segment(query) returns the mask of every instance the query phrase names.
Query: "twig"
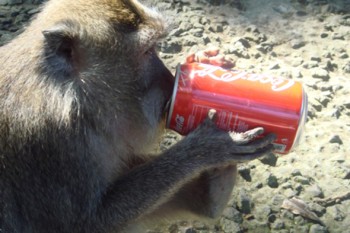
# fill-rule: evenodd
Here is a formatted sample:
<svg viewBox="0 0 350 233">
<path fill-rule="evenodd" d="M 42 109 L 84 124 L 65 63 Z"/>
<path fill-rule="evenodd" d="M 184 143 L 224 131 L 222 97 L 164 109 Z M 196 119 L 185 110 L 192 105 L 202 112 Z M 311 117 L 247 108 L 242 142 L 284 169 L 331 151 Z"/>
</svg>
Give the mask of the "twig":
<svg viewBox="0 0 350 233">
<path fill-rule="evenodd" d="M 341 203 L 341 202 L 345 200 L 350 199 L 350 192 L 347 192 L 340 195 L 333 196 L 326 198 L 320 198 L 314 199 L 314 203 L 315 202 L 321 205 L 326 207 Z"/>
</svg>

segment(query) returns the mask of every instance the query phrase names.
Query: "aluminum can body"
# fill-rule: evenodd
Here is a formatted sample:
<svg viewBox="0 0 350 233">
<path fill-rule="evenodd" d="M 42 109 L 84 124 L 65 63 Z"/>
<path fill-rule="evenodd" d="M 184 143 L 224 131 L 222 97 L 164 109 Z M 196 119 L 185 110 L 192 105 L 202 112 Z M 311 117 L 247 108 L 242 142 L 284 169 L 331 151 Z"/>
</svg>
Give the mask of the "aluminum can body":
<svg viewBox="0 0 350 233">
<path fill-rule="evenodd" d="M 239 132 L 243 132 L 256 127 L 263 127 L 266 133 L 272 132 L 276 134 L 277 138 L 274 142 L 276 153 L 285 154 L 289 152 L 297 145 L 303 130 L 305 124 L 307 113 L 307 96 L 302 86 L 302 84 L 293 80 L 261 74 L 250 73 L 240 70 L 227 70 L 220 67 L 206 64 L 196 63 L 178 65 L 175 77 L 175 86 L 167 118 L 167 127 L 174 130 L 183 135 L 186 135 L 197 127 L 207 116 L 209 109 L 215 109 L 217 112 L 217 119 L 216 123 L 218 127 L 224 130 Z"/>
</svg>

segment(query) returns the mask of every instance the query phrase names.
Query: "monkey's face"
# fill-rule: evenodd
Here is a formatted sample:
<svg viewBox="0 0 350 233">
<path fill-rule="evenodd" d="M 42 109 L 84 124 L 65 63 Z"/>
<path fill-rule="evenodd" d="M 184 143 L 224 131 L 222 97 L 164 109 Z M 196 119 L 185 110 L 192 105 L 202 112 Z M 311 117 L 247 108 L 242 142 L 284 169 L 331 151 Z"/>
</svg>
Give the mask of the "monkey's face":
<svg viewBox="0 0 350 233">
<path fill-rule="evenodd" d="M 63 82 L 71 82 L 76 96 L 76 114 L 92 122 L 99 130 L 103 130 L 112 135 L 116 132 L 135 135 L 140 134 L 144 138 L 153 136 L 163 118 L 165 106 L 171 95 L 173 87 L 173 77 L 156 54 L 155 49 L 158 40 L 166 34 L 166 24 L 158 13 L 146 8 L 135 0 L 113 0 L 107 1 L 99 0 L 69 1 L 69 4 L 62 4 L 62 1 L 54 1 L 48 5 L 42 15 L 47 18 L 47 14 L 51 14 L 51 22 L 42 24 L 47 28 L 43 28 L 45 51 L 46 70 L 42 71 L 48 75 L 55 76 L 55 80 L 63 80 Z M 59 9 L 63 5 L 70 5 L 69 9 Z M 59 11 L 71 11 L 64 14 L 59 14 Z M 70 14 L 69 19 L 62 17 Z"/>
</svg>

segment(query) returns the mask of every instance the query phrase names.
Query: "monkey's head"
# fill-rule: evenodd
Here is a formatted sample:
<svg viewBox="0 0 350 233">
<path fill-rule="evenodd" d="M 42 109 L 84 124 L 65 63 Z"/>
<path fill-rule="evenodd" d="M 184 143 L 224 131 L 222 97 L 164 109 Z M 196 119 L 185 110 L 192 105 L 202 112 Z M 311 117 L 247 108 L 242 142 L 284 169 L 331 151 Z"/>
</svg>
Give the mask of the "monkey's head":
<svg viewBox="0 0 350 233">
<path fill-rule="evenodd" d="M 132 147 L 149 143 L 148 138 L 154 138 L 163 119 L 165 106 L 171 95 L 173 84 L 173 77 L 156 54 L 155 48 L 158 40 L 166 35 L 167 31 L 166 23 L 158 13 L 145 7 L 135 0 L 77 0 L 73 1 L 65 0 L 58 1 L 54 0 L 48 3 L 37 19 L 30 26 L 39 32 L 42 49 L 41 48 L 40 61 L 36 71 L 57 91 L 58 90 L 65 103 L 65 113 L 57 112 L 62 122 L 81 127 L 88 126 L 94 128 L 99 133 L 120 139 L 123 135 L 129 138 L 135 137 L 135 142 L 126 142 Z M 51 100 L 52 108 L 63 109 L 55 104 L 57 102 Z"/>
</svg>

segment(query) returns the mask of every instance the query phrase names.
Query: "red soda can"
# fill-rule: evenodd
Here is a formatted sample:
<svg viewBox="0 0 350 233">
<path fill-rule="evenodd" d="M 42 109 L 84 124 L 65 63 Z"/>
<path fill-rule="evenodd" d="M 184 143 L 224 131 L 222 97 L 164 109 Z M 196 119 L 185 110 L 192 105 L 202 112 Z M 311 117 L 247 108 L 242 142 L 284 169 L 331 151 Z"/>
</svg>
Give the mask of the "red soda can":
<svg viewBox="0 0 350 233">
<path fill-rule="evenodd" d="M 186 135 L 197 127 L 207 116 L 209 110 L 214 108 L 217 112 L 217 126 L 224 130 L 239 132 L 243 132 L 256 127 L 264 127 L 265 134 L 271 132 L 276 134 L 277 138 L 274 143 L 276 153 L 285 154 L 289 152 L 297 145 L 303 130 L 305 124 L 307 113 L 307 95 L 303 89 L 301 83 L 291 80 L 267 75 L 250 73 L 239 70 L 229 70 L 216 66 L 199 63 L 191 63 L 187 64 L 178 65 L 175 77 L 175 86 L 167 118 L 166 127 L 176 131 L 182 135 Z"/>
</svg>

